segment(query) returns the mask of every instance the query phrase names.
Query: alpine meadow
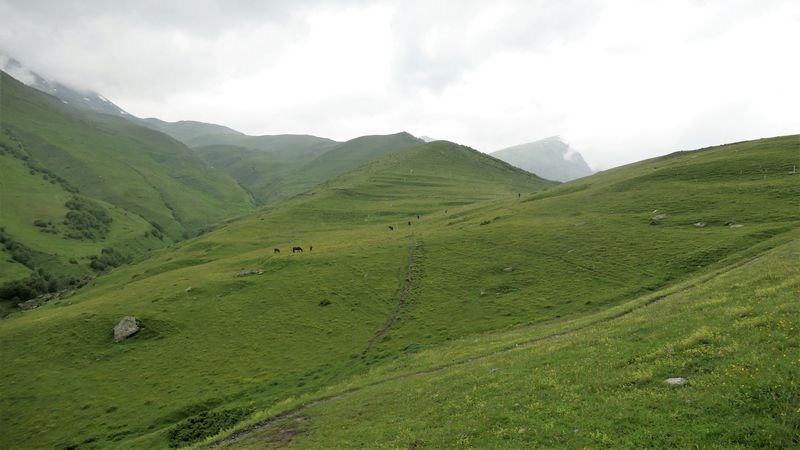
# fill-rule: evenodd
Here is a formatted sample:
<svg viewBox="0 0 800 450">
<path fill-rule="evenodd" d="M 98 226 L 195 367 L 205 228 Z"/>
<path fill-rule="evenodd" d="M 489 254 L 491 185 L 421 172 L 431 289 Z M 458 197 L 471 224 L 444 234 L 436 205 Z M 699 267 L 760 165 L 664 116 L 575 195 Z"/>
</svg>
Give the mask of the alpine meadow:
<svg viewBox="0 0 800 450">
<path fill-rule="evenodd" d="M 797 83 L 800 68 L 791 61 L 760 63 L 766 48 L 789 54 L 800 29 L 800 9 L 782 2 L 733 7 L 677 2 L 623 9 L 612 2 L 511 2 L 504 6 L 478 2 L 266 2 L 262 5 L 172 2 L 145 8 L 133 2 L 17 4 L 0 0 L 9 27 L 0 41 L 0 449 L 251 449 L 800 448 L 800 122 L 796 121 Z M 744 35 L 760 37 L 740 50 L 773 77 L 720 62 Z M 648 74 L 653 65 L 664 70 L 647 88 L 668 92 L 642 95 L 642 85 L 614 81 L 632 70 Z M 589 60 L 603 85 L 591 93 L 579 84 L 593 75 L 572 69 Z M 665 67 L 689 60 L 705 62 L 692 76 Z M 648 51 L 667 59 L 655 64 Z"/>
</svg>

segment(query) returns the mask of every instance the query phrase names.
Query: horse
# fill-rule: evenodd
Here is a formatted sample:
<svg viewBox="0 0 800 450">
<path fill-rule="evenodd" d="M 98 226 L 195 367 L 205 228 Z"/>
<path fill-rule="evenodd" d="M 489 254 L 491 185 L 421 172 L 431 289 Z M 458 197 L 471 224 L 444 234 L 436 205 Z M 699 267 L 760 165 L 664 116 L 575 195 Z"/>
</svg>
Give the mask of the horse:
<svg viewBox="0 0 800 450">
<path fill-rule="evenodd" d="M 279 248 L 275 248 L 273 249 L 274 253 L 280 254 L 278 253 L 280 253 L 280 249 Z"/>
<path fill-rule="evenodd" d="M 309 251 L 313 251 L 313 246 L 309 246 Z"/>
<path fill-rule="evenodd" d="M 392 226 L 390 226 L 388 227 L 390 231 L 394 231 L 394 227 Z"/>
<path fill-rule="evenodd" d="M 303 252 L 303 251 L 302 247 L 296 246 L 295 245 L 292 249 L 293 253 L 298 252 Z"/>
<path fill-rule="evenodd" d="M 408 221 L 408 225 L 410 226 L 411 225 L 411 221 Z"/>
</svg>

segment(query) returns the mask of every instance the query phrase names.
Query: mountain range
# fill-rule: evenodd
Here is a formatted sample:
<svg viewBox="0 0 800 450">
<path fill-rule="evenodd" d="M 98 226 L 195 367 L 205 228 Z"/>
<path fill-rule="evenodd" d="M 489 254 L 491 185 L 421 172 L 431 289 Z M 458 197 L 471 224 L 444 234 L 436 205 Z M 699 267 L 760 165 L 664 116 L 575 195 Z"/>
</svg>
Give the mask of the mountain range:
<svg viewBox="0 0 800 450">
<path fill-rule="evenodd" d="M 797 177 L 800 135 L 776 137 L 674 153 L 593 174 L 565 142 L 555 137 L 489 154 L 445 140 L 425 140 L 404 132 L 338 141 L 307 135 L 249 136 L 221 125 L 136 118 L 121 111 L 106 113 L 82 104 L 30 86 L 0 72 L 0 361 L 0 448 L 607 448 L 794 448 L 798 443 L 800 388 L 795 350 L 800 347 L 797 256 L 800 252 L 800 184 Z M 549 173 L 535 174 L 518 166 L 540 157 L 561 161 Z"/>
</svg>

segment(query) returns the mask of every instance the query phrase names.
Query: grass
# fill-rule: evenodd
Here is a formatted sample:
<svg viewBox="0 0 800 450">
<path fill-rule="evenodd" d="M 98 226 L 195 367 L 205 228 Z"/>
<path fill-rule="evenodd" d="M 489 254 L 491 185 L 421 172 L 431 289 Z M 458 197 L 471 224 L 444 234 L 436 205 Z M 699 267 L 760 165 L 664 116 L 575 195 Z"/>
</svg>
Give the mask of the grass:
<svg viewBox="0 0 800 450">
<path fill-rule="evenodd" d="M 275 203 L 306 191 L 335 176 L 343 174 L 358 166 L 400 149 L 419 144 L 419 140 L 407 133 L 400 133 L 386 136 L 364 136 L 342 143 L 309 136 L 263 136 L 259 137 L 223 135 L 205 136 L 205 140 L 217 139 L 219 144 L 194 147 L 197 153 L 212 166 L 229 174 L 248 190 L 260 204 Z"/>
<path fill-rule="evenodd" d="M 113 271 L 72 296 L 0 322 L 0 340 L 16 344 L 0 347 L 1 360 L 16 362 L 0 368 L 0 445 L 165 448 L 172 429 L 237 410 L 256 411 L 239 428 L 324 396 L 359 388 L 349 394 L 319 402 L 239 442 L 245 446 L 289 443 L 305 447 L 603 446 L 708 446 L 718 441 L 737 445 L 790 442 L 794 419 L 773 419 L 795 403 L 795 386 L 784 382 L 795 368 L 791 359 L 748 389 L 735 388 L 735 378 L 719 378 L 725 387 L 708 388 L 732 357 L 750 358 L 762 372 L 777 350 L 792 350 L 797 277 L 790 263 L 796 252 L 796 178 L 788 173 L 799 155 L 796 135 L 657 158 L 557 186 L 469 149 L 441 141 L 399 150 L 345 173 L 310 191 L 201 236 L 155 252 L 151 258 Z M 110 329 L 124 315 L 135 315 L 145 327 L 133 339 L 114 345 Z M 785 335 L 772 326 L 735 329 L 731 311 L 752 308 L 744 320 L 784 321 Z M 745 410 L 750 395 L 757 399 L 758 411 L 708 413 L 733 398 Z M 742 421 L 765 429 L 739 444 L 732 433 Z M 661 381 L 669 375 L 689 377 L 688 387 L 666 391 Z M 655 209 L 669 214 L 658 226 L 649 223 Z M 764 304 L 749 304 L 758 291 L 765 298 Z M 667 292 L 673 295 L 646 307 L 640 307 Z M 669 397 L 700 388 L 699 396 Z M 397 308 L 407 283 L 406 304 Z M 241 270 L 254 270 L 256 274 L 238 277 Z M 672 357 L 656 358 L 670 347 Z M 303 254 L 288 251 L 299 244 Z"/>
<path fill-rule="evenodd" d="M 0 77 L 1 142 L 19 151 L 20 156 L 56 175 L 87 196 L 107 202 L 159 225 L 174 240 L 186 233 L 191 234 L 211 224 L 249 211 L 252 207 L 249 195 L 228 176 L 210 168 L 184 145 L 161 133 L 142 127 L 122 118 L 79 110 L 63 104 L 55 98 L 25 86 L 4 73 Z M 13 214 L 9 209 L 4 214 Z"/>
<path fill-rule="evenodd" d="M 233 443 L 236 448 L 262 448 L 290 442 L 294 448 L 522 448 L 537 447 L 582 448 L 751 448 L 755 447 L 792 448 L 800 444 L 800 386 L 797 382 L 800 311 L 796 299 L 800 291 L 800 279 L 795 264 L 800 247 L 795 239 L 751 261 L 646 306 L 640 304 L 624 316 L 601 319 L 571 332 L 568 324 L 552 327 L 535 342 L 524 340 L 539 329 L 518 330 L 512 334 L 461 340 L 396 362 L 395 371 L 423 359 L 418 375 L 394 376 L 388 370 L 358 378 L 359 388 L 344 384 L 337 389 L 345 394 L 297 410 Z M 668 386 L 663 380 L 679 376 L 689 379 L 685 386 Z M 486 352 L 499 341 L 506 343 L 501 351 Z M 453 360 L 461 361 L 439 369 L 434 365 Z"/>
<path fill-rule="evenodd" d="M 161 247 L 165 244 L 156 238 L 143 236 L 154 227 L 141 217 L 102 201 L 97 201 L 112 219 L 109 231 L 103 239 L 70 239 L 65 236 L 72 230 L 63 223 L 68 210 L 65 204 L 77 195 L 63 189 L 59 184 L 46 181 L 40 173 L 32 173 L 22 161 L 7 154 L 0 154 L 0 172 L 2 176 L 0 194 L 0 217 L 4 233 L 16 242 L 21 243 L 34 252 L 33 266 L 57 275 L 80 275 L 91 273 L 88 269 L 89 257 L 99 254 L 102 248 L 109 247 L 119 248 L 132 255 L 141 255 L 149 250 Z M 4 253 L 3 264 L 8 269 L 0 271 L 0 282 L 21 278 L 31 271 L 21 264 L 9 260 L 11 256 Z M 37 220 L 52 224 L 43 229 L 34 225 Z M 70 264 L 69 259 L 74 259 L 78 264 Z"/>
</svg>

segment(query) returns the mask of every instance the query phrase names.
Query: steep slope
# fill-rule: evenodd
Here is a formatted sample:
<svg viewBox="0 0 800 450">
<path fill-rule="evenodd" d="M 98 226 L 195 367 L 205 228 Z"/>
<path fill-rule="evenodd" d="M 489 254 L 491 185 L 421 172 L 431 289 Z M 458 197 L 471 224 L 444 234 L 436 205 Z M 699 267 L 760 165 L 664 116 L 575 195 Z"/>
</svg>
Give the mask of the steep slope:
<svg viewBox="0 0 800 450">
<path fill-rule="evenodd" d="M 579 153 L 574 151 L 560 137 L 552 137 L 495 151 L 491 155 L 515 166 L 536 174 L 547 179 L 565 182 L 590 175 L 592 171 Z"/>
<path fill-rule="evenodd" d="M 83 112 L 62 104 L 54 98 L 29 88 L 2 73 L 2 90 L 3 138 L 8 145 L 20 148 L 27 156 L 65 180 L 86 195 L 106 201 L 143 216 L 147 220 L 159 223 L 169 235 L 178 237 L 184 232 L 191 233 L 209 224 L 246 211 L 250 208 L 248 196 L 231 178 L 211 169 L 188 148 L 163 134 L 136 125 L 129 121 L 106 115 Z"/>
<path fill-rule="evenodd" d="M 54 274 L 74 275 L 86 268 L 83 259 L 99 254 L 102 248 L 122 246 L 127 254 L 134 255 L 191 234 L 207 226 L 251 210 L 251 198 L 231 178 L 210 168 L 188 148 L 165 135 L 136 125 L 127 120 L 71 107 L 55 98 L 23 85 L 4 73 L 0 73 L 0 147 L 3 160 L 4 189 L 1 194 L 0 223 L 6 238 L 39 255 L 29 269 L 40 268 Z M 94 219 L 76 210 L 97 211 Z M 6 280 L 17 276 L 4 274 L 1 278 Z M 71 217 L 72 224 L 62 223 Z M 14 270 L 19 276 L 26 271 Z M 66 203 L 75 200 L 71 208 Z"/>
<path fill-rule="evenodd" d="M 343 173 L 359 165 L 376 159 L 391 152 L 421 142 L 406 132 L 382 136 L 363 136 L 343 143 L 339 143 L 311 136 L 286 136 L 232 137 L 226 142 L 236 142 L 241 145 L 215 145 L 196 147 L 197 153 L 212 166 L 229 174 L 251 193 L 259 203 L 272 203 L 299 194 L 332 177 Z"/>
<path fill-rule="evenodd" d="M 546 397 L 527 398 L 516 407 L 512 399 L 527 392 L 524 381 L 557 380 L 559 373 L 577 374 L 581 368 L 604 382 L 579 381 L 575 385 L 591 392 L 625 398 L 651 367 L 634 365 L 641 353 L 625 350 L 617 360 L 615 342 L 595 333 L 567 352 L 565 366 L 559 366 L 560 352 L 546 353 L 563 333 L 593 322 L 593 317 L 620 318 L 632 307 L 696 283 L 695 277 L 709 277 L 796 238 L 798 183 L 790 172 L 797 159 L 799 139 L 795 136 L 673 154 L 557 186 L 479 152 L 442 141 L 401 149 L 332 179 L 306 193 L 161 252 L 144 262 L 119 268 L 70 297 L 0 321 L 0 340 L 17 344 L 0 347 L 0 358 L 16 364 L 0 366 L 0 447 L 24 441 L 34 447 L 81 445 L 146 448 L 185 444 L 243 420 L 242 426 L 262 421 L 307 401 L 312 402 L 368 385 L 375 387 L 308 410 L 308 425 L 326 433 L 322 437 L 292 418 L 308 438 L 279 427 L 275 434 L 264 428 L 267 440 L 294 436 L 299 445 L 316 446 L 325 437 L 336 446 L 419 446 L 420 432 L 446 416 L 441 439 L 500 446 L 509 426 L 532 444 L 558 439 L 567 424 L 601 440 L 616 416 L 600 415 L 594 428 L 572 424 L 581 417 L 559 415 L 585 413 L 592 397 L 548 383 Z M 639 342 L 647 352 L 671 340 L 689 339 L 678 352 L 714 341 L 716 335 L 659 340 L 643 317 L 607 336 Z M 544 337 L 536 355 L 505 364 L 480 366 L 484 350 L 492 351 Z M 113 344 L 111 328 L 125 314 L 139 317 L 144 330 L 124 343 Z M 539 410 L 548 414 L 540 432 L 518 433 L 517 422 Z M 457 363 L 476 368 L 466 379 L 436 369 Z M 358 421 L 361 412 L 377 427 L 358 424 L 358 439 L 336 420 Z M 496 387 L 490 376 L 503 376 L 505 369 L 521 378 Z M 601 349 L 590 371 L 580 364 L 589 349 Z M 493 396 L 484 398 L 467 380 L 485 381 Z M 401 400 L 416 398 L 424 415 L 411 414 Z M 371 391 L 384 400 L 394 386 L 403 388 L 383 403 L 364 400 Z M 331 418 L 328 405 L 355 414 Z M 766 401 L 764 413 L 771 418 L 776 403 Z M 717 358 L 693 349 L 686 356 Z M 529 378 L 536 366 L 547 378 Z"/>
<path fill-rule="evenodd" d="M 82 91 L 65 85 L 55 80 L 49 80 L 29 69 L 11 56 L 0 54 L 0 70 L 31 87 L 60 99 L 64 103 L 74 107 L 88 110 L 94 112 L 128 118 L 134 118 L 130 114 L 97 92 L 90 91 Z"/>
</svg>

